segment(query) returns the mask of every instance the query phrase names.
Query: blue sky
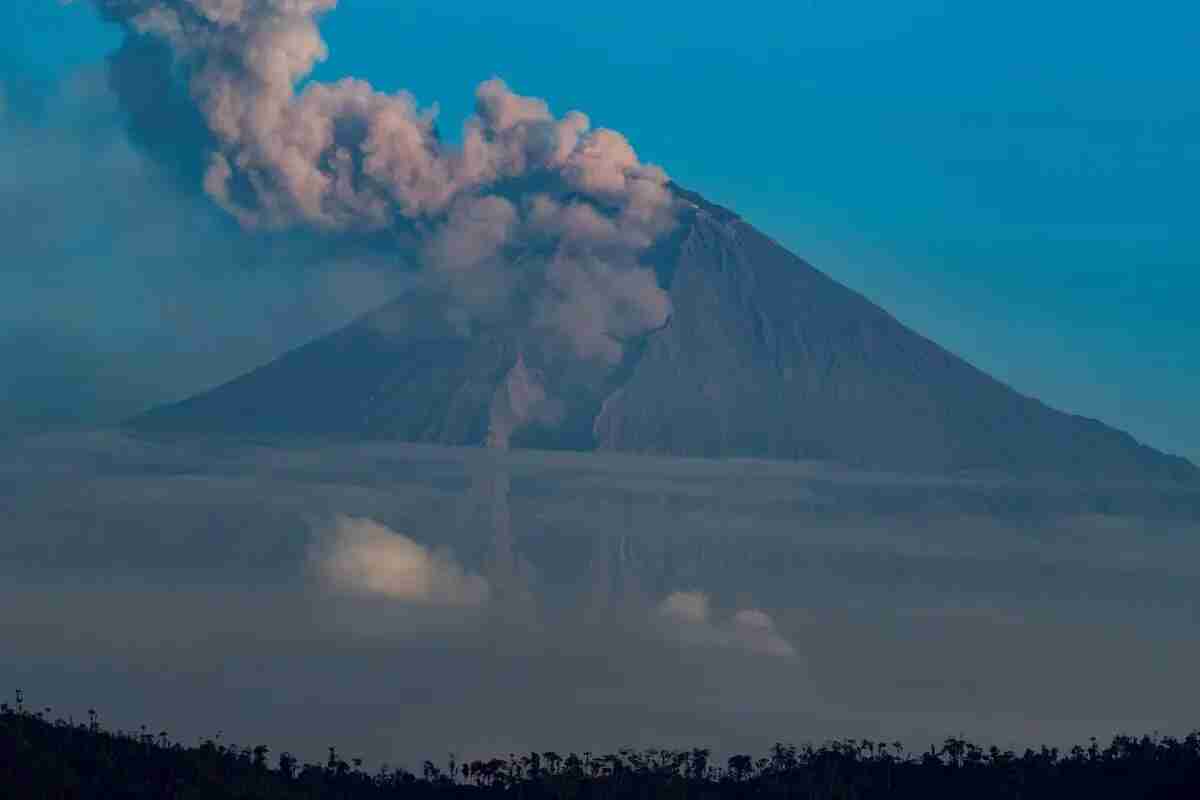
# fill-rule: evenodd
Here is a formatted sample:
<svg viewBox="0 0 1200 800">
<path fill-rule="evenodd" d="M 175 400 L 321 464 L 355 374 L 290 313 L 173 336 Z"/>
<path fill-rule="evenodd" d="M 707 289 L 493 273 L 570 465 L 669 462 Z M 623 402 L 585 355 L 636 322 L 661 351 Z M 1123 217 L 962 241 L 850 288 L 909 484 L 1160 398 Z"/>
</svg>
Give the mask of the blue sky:
<svg viewBox="0 0 1200 800">
<path fill-rule="evenodd" d="M 323 25 L 332 54 L 316 77 L 363 76 L 382 89 L 410 89 L 423 104 L 439 103 L 444 129 L 452 130 L 470 109 L 474 84 L 498 74 L 520 92 L 546 97 L 557 112 L 575 108 L 628 135 L 643 158 L 662 164 L 676 180 L 739 213 L 832 276 L 871 297 L 909 325 L 1019 389 L 1060 408 L 1105 420 L 1159 447 L 1200 460 L 1200 329 L 1193 309 L 1200 285 L 1200 231 L 1193 221 L 1200 166 L 1200 63 L 1191 52 L 1200 12 L 1180 3 L 1010 3 L 986 8 L 968 3 L 742 2 L 736 6 L 614 0 L 605 4 L 392 2 L 347 0 Z M 0 77 L 34 97 L 62 78 L 93 67 L 119 39 L 84 6 L 64 8 L 46 0 L 10 0 L 0 12 Z M 111 279 L 102 263 L 94 268 L 89 307 L 76 328 L 128 327 L 131 277 Z M 227 322 L 241 339 L 253 339 L 258 307 Z M 11 275 L 0 269 L 0 295 L 19 296 Z M 207 352 L 207 380 L 229 365 Z M 15 318 L 0 298 L 0 325 Z M 209 339 L 195 350 L 215 350 L 221 342 Z"/>
</svg>

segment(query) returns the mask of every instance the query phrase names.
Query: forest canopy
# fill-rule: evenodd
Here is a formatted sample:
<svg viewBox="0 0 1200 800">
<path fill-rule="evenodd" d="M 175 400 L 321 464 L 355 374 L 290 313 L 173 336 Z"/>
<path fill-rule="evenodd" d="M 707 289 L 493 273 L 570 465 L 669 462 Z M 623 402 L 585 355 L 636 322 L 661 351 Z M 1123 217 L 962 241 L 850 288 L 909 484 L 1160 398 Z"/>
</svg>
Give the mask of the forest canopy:
<svg viewBox="0 0 1200 800">
<path fill-rule="evenodd" d="M 273 758 L 268 746 L 240 746 L 209 738 L 192 747 L 172 740 L 166 731 L 112 731 L 102 726 L 94 709 L 85 723 L 53 717 L 51 709 L 30 709 L 19 691 L 15 705 L 0 705 L 0 785 L 11 800 L 63 798 L 212 798 L 315 799 L 519 797 L 524 798 L 743 798 L 748 797 L 829 798 L 1111 798 L 1192 798 L 1200 784 L 1200 731 L 1184 738 L 1116 736 L 1106 747 L 1095 741 L 1066 750 L 1043 747 L 1017 752 L 979 746 L 953 737 L 921 753 L 906 752 L 899 744 L 850 739 L 800 747 L 779 743 L 761 757 L 739 754 L 718 761 L 708 748 L 623 750 L 611 754 L 539 752 L 482 760 L 425 761 L 420 774 L 384 765 L 371 772 L 360 759 L 346 759 L 332 746 L 324 763 L 303 763 L 286 751 Z"/>
</svg>

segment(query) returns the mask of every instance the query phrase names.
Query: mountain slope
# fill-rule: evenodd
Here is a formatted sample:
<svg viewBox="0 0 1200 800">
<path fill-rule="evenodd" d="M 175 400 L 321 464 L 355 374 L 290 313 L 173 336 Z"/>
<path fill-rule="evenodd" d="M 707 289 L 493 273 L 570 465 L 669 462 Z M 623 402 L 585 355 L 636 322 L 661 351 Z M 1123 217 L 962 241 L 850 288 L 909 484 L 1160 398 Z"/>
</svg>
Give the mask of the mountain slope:
<svg viewBox="0 0 1200 800">
<path fill-rule="evenodd" d="M 531 425 L 513 437 L 516 446 L 611 450 L 691 456 L 826 459 L 864 467 L 935 472 L 1053 473 L 1080 478 L 1197 480 L 1200 470 L 1185 460 L 1160 453 L 1097 421 L 1059 412 L 1014 391 L 906 327 L 877 306 L 807 264 L 728 211 L 678 189 L 690 207 L 677 233 L 650 255 L 662 285 L 670 290 L 674 313 L 665 327 L 628 346 L 625 362 L 611 372 L 581 362 L 547 367 L 546 384 L 564 404 L 562 419 L 554 425 Z M 465 339 L 438 313 L 438 299 L 415 292 L 226 385 L 131 421 L 138 429 L 246 433 L 334 434 L 471 445 L 485 440 L 491 397 L 521 350 L 516 332 L 495 325 Z"/>
</svg>

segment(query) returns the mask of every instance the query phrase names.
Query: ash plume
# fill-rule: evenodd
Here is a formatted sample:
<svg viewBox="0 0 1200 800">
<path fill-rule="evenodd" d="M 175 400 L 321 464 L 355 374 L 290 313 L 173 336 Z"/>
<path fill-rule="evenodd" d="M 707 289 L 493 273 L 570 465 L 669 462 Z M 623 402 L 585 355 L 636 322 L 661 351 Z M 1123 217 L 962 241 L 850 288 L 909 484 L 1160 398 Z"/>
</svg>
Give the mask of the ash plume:
<svg viewBox="0 0 1200 800">
<path fill-rule="evenodd" d="M 509 449 L 512 435 L 525 424 L 535 421 L 551 423 L 558 421 L 559 411 L 556 404 L 546 391 L 542 374 L 526 365 L 523 354 L 519 354 L 516 362 L 494 393 L 489 412 L 489 423 L 485 445 L 490 449 L 505 451 Z"/>
<path fill-rule="evenodd" d="M 475 113 L 465 122 L 460 145 L 446 145 L 435 131 L 436 110 L 422 109 L 408 92 L 385 93 L 358 79 L 300 84 L 328 53 L 316 21 L 336 6 L 336 0 L 91 0 L 106 18 L 121 24 L 131 35 L 165 43 L 187 81 L 189 94 L 209 133 L 201 184 L 208 195 L 249 229 L 289 229 L 300 227 L 343 235 L 396 231 L 417 242 L 426 279 L 448 296 L 446 314 L 468 334 L 474 321 L 501 319 L 561 344 L 570 357 L 614 363 L 621 358 L 624 340 L 661 325 L 670 313 L 669 301 L 652 271 L 639 264 L 639 254 L 675 224 L 675 203 L 662 169 L 641 162 L 625 138 L 615 131 L 592 127 L 586 115 L 574 111 L 557 118 L 541 99 L 518 95 L 496 78 L 477 87 Z"/>
</svg>

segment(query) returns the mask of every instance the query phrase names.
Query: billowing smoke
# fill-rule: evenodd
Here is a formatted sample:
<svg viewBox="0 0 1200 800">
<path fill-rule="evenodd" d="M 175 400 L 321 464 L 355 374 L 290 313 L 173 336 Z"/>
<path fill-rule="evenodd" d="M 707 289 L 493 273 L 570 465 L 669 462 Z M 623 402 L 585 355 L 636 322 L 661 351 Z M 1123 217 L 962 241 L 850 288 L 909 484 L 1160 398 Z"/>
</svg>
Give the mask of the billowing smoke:
<svg viewBox="0 0 1200 800">
<path fill-rule="evenodd" d="M 188 81 L 190 94 L 208 129 L 211 149 L 202 179 L 205 192 L 248 228 L 286 229 L 298 226 L 339 233 L 394 231 L 418 242 L 427 279 L 446 294 L 448 317 L 467 330 L 476 320 L 500 318 L 532 332 L 531 340 L 556 339 L 575 357 L 613 363 L 621 357 L 625 340 L 664 323 L 670 304 L 652 271 L 639 264 L 640 253 L 675 224 L 675 204 L 663 170 L 641 162 L 625 138 L 615 131 L 592 128 L 587 117 L 575 111 L 557 118 L 541 100 L 515 94 L 500 79 L 485 81 L 476 91 L 476 112 L 466 121 L 459 146 L 443 143 L 435 128 L 435 112 L 419 108 L 410 93 L 385 94 L 356 79 L 298 85 L 327 54 L 316 19 L 336 6 L 336 0 L 93 0 L 103 14 L 134 34 L 166 43 Z"/>
</svg>

